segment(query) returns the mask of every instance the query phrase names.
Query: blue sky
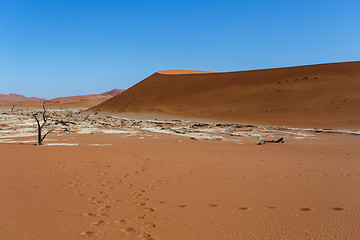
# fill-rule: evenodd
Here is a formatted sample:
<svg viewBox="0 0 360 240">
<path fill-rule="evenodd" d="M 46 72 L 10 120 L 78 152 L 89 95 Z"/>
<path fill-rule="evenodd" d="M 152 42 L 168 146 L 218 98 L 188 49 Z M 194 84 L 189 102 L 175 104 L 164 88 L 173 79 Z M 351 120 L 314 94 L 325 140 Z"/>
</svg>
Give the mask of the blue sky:
<svg viewBox="0 0 360 240">
<path fill-rule="evenodd" d="M 360 60 L 360 1 L 307 0 L 281 1 L 256 0 L 242 1 L 221 0 L 217 1 L 187 0 L 43 0 L 0 0 L 0 93 L 18 93 L 29 97 L 34 96 L 47 98 L 83 94 L 98 93 L 117 88 L 128 88 L 157 71 L 168 69 L 181 69 L 219 71 L 234 71 L 332 62 Z"/>
</svg>

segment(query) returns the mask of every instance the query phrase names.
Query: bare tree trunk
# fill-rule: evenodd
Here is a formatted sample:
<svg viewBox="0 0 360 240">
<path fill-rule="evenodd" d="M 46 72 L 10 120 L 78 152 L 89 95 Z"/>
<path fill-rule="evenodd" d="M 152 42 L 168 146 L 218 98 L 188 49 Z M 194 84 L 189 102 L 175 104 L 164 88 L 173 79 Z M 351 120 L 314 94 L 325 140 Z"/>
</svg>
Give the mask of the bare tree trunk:
<svg viewBox="0 0 360 240">
<path fill-rule="evenodd" d="M 54 130 L 55 129 L 53 129 L 49 131 L 45 134 L 44 135 L 43 137 L 42 134 L 42 129 L 45 125 L 47 121 L 46 120 L 46 116 L 45 101 L 43 104 L 43 112 L 42 116 L 43 118 L 43 122 L 40 126 L 40 123 L 36 115 L 36 113 L 32 115 L 35 119 L 37 123 L 38 127 L 38 145 L 42 145 L 42 143 L 45 138 L 48 134 Z"/>
<path fill-rule="evenodd" d="M 40 125 L 39 121 L 36 116 L 36 114 L 33 114 L 33 116 L 37 122 L 38 128 L 38 145 L 42 145 L 41 136 L 41 131 L 42 127 Z"/>
</svg>

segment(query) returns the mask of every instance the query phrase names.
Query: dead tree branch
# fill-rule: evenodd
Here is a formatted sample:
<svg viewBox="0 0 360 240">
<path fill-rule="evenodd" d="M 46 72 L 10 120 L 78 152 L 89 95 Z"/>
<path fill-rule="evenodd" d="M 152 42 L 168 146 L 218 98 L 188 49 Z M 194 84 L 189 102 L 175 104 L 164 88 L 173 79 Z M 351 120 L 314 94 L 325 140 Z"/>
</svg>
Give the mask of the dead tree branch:
<svg viewBox="0 0 360 240">
<path fill-rule="evenodd" d="M 69 121 L 68 121 L 59 120 L 55 122 L 55 125 L 61 124 L 65 126 L 68 126 L 68 124 L 72 124 L 76 125 L 76 123 Z"/>
<path fill-rule="evenodd" d="M 50 130 L 45 134 L 43 136 L 41 140 L 41 143 L 43 141 L 48 134 L 55 130 L 56 129 L 52 129 Z"/>
</svg>

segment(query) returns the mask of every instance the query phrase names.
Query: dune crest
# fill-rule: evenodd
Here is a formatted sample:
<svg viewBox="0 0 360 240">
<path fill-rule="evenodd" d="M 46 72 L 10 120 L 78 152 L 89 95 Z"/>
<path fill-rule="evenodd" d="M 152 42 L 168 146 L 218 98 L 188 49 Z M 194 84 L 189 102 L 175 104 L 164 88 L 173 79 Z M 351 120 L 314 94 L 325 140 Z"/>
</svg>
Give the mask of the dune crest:
<svg viewBox="0 0 360 240">
<path fill-rule="evenodd" d="M 156 72 L 160 74 L 170 75 L 187 74 L 203 74 L 210 73 L 214 73 L 216 72 L 203 71 L 187 70 L 165 70 L 161 71 Z"/>
</svg>

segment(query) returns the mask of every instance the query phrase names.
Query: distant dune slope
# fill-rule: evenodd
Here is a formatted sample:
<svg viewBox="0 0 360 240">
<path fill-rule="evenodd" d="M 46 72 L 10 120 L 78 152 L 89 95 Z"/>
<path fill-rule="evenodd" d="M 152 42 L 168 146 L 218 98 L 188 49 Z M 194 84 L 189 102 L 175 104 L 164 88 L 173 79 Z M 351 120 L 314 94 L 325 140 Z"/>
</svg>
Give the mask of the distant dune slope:
<svg viewBox="0 0 360 240">
<path fill-rule="evenodd" d="M 31 101 L 43 101 L 46 99 L 33 97 L 29 98 L 28 98 L 22 95 L 12 93 L 10 94 L 0 94 L 0 101 L 10 101 L 14 102 Z"/>
<path fill-rule="evenodd" d="M 93 100 L 103 99 L 107 99 L 117 95 L 118 94 L 122 93 L 124 90 L 120 89 L 113 89 L 113 90 L 99 94 L 82 95 L 65 97 L 60 97 L 49 100 L 49 102 L 59 102 L 63 103 L 80 101 Z"/>
<path fill-rule="evenodd" d="M 184 71 L 164 71 L 155 73 L 124 92 L 90 109 L 92 111 L 145 113 L 161 113 L 189 117 L 197 117 L 236 122 L 304 127 L 331 128 L 343 128 L 360 129 L 360 62 L 347 62 L 271 69 L 221 73 L 215 73 Z"/>
<path fill-rule="evenodd" d="M 7 95 L 3 94 L 0 94 L 0 107 L 7 107 L 11 106 L 18 107 L 38 107 L 36 108 L 42 107 L 42 103 L 45 102 L 47 103 L 47 107 L 52 108 L 87 108 L 92 107 L 114 96 L 123 92 L 125 90 L 119 89 L 113 89 L 113 90 L 106 92 L 98 94 L 83 95 L 66 97 L 60 97 L 49 100 L 38 98 L 27 98 L 21 95 L 15 94 L 11 94 Z"/>
</svg>

